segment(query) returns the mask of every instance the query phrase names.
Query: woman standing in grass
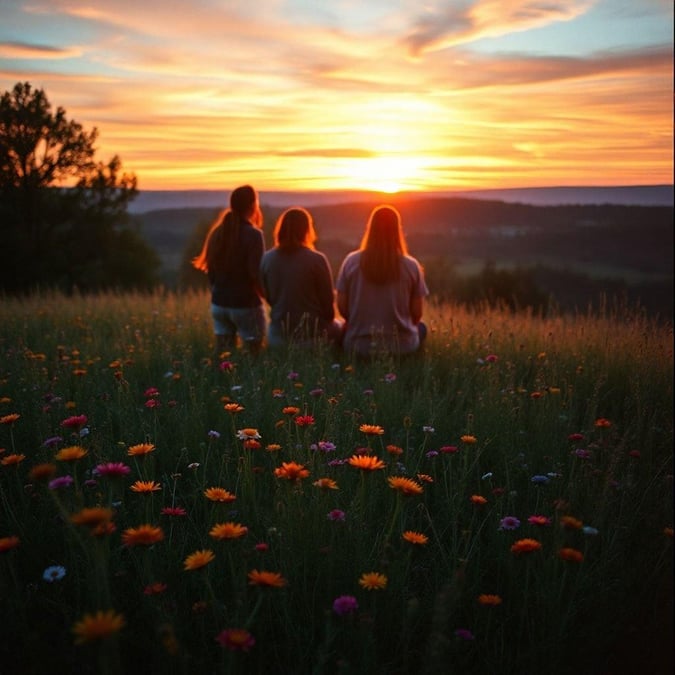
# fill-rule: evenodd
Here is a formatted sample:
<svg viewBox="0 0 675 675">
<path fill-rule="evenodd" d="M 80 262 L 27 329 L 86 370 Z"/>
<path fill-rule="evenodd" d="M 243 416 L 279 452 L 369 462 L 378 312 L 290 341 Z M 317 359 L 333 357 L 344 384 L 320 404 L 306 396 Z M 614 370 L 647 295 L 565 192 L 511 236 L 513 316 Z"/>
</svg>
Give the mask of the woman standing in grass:
<svg viewBox="0 0 675 675">
<path fill-rule="evenodd" d="M 365 356 L 382 351 L 398 354 L 408 354 L 418 350 L 426 337 L 426 327 L 422 320 L 424 298 L 429 294 L 422 266 L 408 252 L 399 213 L 393 206 L 381 205 L 372 211 L 359 249 L 348 254 L 341 265 L 337 281 L 337 297 L 338 309 L 346 321 L 344 347 L 346 351 Z"/>
<path fill-rule="evenodd" d="M 277 220 L 274 231 L 274 248 L 264 254 L 261 264 L 261 277 L 264 295 L 270 306 L 270 321 L 268 343 L 272 347 L 287 344 L 311 346 L 319 339 L 335 344 L 341 337 L 342 323 L 335 319 L 335 298 L 332 273 L 326 256 L 315 249 L 316 233 L 310 213 L 303 208 L 295 207 L 286 210 Z"/>
<path fill-rule="evenodd" d="M 218 354 L 235 349 L 238 336 L 252 354 L 258 353 L 265 337 L 266 323 L 259 277 L 259 267 L 265 248 L 262 230 L 262 216 L 256 191 L 249 184 L 235 188 L 230 197 L 230 207 L 219 216 L 207 234 L 201 252 L 193 261 L 193 266 L 208 275 L 211 292 L 211 310 Z"/>
</svg>

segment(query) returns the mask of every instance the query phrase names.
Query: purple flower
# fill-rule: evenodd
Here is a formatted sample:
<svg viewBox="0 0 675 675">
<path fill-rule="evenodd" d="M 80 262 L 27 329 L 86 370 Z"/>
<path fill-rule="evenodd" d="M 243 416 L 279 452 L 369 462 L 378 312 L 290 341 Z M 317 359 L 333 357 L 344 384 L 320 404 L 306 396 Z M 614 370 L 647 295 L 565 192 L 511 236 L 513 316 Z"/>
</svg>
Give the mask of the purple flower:
<svg viewBox="0 0 675 675">
<path fill-rule="evenodd" d="M 48 438 L 43 442 L 43 446 L 48 448 L 52 448 L 58 445 L 63 440 L 61 436 L 53 436 Z"/>
<path fill-rule="evenodd" d="M 328 466 L 332 467 L 337 466 L 341 466 L 347 463 L 348 460 L 344 459 L 335 459 L 328 462 Z"/>
<path fill-rule="evenodd" d="M 350 595 L 343 595 L 336 598 L 333 603 L 333 611 L 340 616 L 354 613 L 358 608 L 358 603 L 355 597 Z"/>
<path fill-rule="evenodd" d="M 435 450 L 431 450 L 426 453 L 426 457 L 428 458 L 432 458 L 438 456 L 439 452 Z"/>
<path fill-rule="evenodd" d="M 521 522 L 517 517 L 511 516 L 506 516 L 500 520 L 500 528 L 498 529 L 505 530 L 515 530 L 520 526 Z"/>
<path fill-rule="evenodd" d="M 323 395 L 324 391 L 322 388 L 316 388 L 309 391 L 309 395 L 313 397 L 319 397 Z"/>
<path fill-rule="evenodd" d="M 591 455 L 591 452 L 585 449 L 577 448 L 579 449 L 575 449 L 573 454 L 577 457 L 581 459 L 590 459 Z"/>
<path fill-rule="evenodd" d="M 336 521 L 343 522 L 345 521 L 346 516 L 345 512 L 339 509 L 333 509 L 327 514 L 327 518 L 332 521 Z"/>
<path fill-rule="evenodd" d="M 323 452 L 332 452 L 336 450 L 336 446 L 331 442 L 327 441 L 319 441 L 318 444 L 318 449 L 322 451 Z"/>
<path fill-rule="evenodd" d="M 219 439 L 221 436 L 220 432 L 214 430 L 210 430 L 208 433 L 208 437 L 214 439 Z"/>
<path fill-rule="evenodd" d="M 463 640 L 474 640 L 475 638 L 472 632 L 468 629 L 463 628 L 459 628 L 454 631 L 455 636 Z"/>
<path fill-rule="evenodd" d="M 71 486 L 74 482 L 74 478 L 69 475 L 66 475 L 55 478 L 48 483 L 48 489 L 54 490 L 64 488 Z"/>
<path fill-rule="evenodd" d="M 297 380 L 299 377 L 299 373 L 298 373 L 294 371 L 290 371 L 287 375 L 287 379 L 288 379 L 292 381 Z"/>
<path fill-rule="evenodd" d="M 544 485 L 549 483 L 549 477 L 545 475 L 535 475 L 531 477 L 531 482 L 536 484 L 540 484 Z"/>
<path fill-rule="evenodd" d="M 392 383 L 396 381 L 397 377 L 395 373 L 388 373 L 384 375 L 384 381 L 387 383 Z"/>
</svg>

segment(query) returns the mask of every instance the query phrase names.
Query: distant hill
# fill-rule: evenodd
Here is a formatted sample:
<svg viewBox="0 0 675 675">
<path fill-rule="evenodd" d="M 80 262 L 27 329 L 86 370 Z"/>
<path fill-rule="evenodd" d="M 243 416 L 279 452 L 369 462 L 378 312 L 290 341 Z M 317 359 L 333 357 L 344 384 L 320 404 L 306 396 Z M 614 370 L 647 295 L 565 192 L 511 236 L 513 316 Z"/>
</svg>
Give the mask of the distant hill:
<svg viewBox="0 0 675 675">
<path fill-rule="evenodd" d="M 647 186 L 595 187 L 557 187 L 464 191 L 445 191 L 385 194 L 362 191 L 287 192 L 264 191 L 260 193 L 261 204 L 283 208 L 293 205 L 300 205 L 308 207 L 355 202 L 398 202 L 421 198 L 468 197 L 473 199 L 490 200 L 537 205 L 575 205 L 606 204 L 652 206 L 674 206 L 673 185 L 651 185 Z M 216 190 L 170 190 L 164 191 L 142 190 L 130 206 L 130 213 L 141 213 L 158 209 L 197 208 L 225 208 L 229 192 Z"/>
</svg>

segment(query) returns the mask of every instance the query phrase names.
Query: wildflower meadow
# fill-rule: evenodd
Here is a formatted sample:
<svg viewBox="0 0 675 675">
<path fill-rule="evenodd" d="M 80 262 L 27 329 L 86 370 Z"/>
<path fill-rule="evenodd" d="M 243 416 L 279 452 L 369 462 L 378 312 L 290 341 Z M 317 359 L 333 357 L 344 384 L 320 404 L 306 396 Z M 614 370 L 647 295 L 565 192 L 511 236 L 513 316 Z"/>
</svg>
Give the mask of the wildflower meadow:
<svg viewBox="0 0 675 675">
<path fill-rule="evenodd" d="M 1 301 L 0 318 L 0 671 L 8 675 L 77 673 L 486 674 L 532 673 L 602 675 L 672 670 L 673 483 L 673 328 L 628 309 L 546 317 L 432 304 L 426 313 L 429 335 L 424 353 L 401 360 L 374 352 L 371 359 L 357 361 L 323 347 L 215 355 L 206 293 L 69 297 L 47 294 Z"/>
</svg>

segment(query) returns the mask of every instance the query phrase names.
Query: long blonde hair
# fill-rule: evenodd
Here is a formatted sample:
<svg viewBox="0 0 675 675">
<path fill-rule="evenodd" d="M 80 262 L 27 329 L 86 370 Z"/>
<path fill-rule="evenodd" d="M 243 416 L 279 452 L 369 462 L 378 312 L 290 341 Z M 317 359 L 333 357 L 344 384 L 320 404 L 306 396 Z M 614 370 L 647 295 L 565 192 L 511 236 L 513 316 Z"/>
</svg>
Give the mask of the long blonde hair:
<svg viewBox="0 0 675 675">
<path fill-rule="evenodd" d="M 214 261 L 221 251 L 225 250 L 225 255 L 229 256 L 235 252 L 241 224 L 248 221 L 258 228 L 262 228 L 262 214 L 259 207 L 257 192 L 249 184 L 234 189 L 230 197 L 230 207 L 220 213 L 208 231 L 199 255 L 192 260 L 192 265 L 197 269 L 206 273 L 214 267 Z"/>
<path fill-rule="evenodd" d="M 366 279 L 374 284 L 382 284 L 399 279 L 400 275 L 400 259 L 409 253 L 403 232 L 400 214 L 397 209 L 389 205 L 381 205 L 372 210 L 359 248 L 361 252 L 360 267 Z"/>
</svg>

